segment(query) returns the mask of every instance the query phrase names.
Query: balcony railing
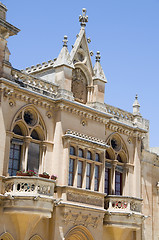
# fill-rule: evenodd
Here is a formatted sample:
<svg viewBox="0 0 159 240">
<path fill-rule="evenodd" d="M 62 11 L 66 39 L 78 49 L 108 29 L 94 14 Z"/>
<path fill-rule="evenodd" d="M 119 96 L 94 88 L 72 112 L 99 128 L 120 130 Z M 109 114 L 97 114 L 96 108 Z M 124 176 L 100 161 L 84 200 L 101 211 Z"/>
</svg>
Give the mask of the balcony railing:
<svg viewBox="0 0 159 240">
<path fill-rule="evenodd" d="M 130 213 L 130 214 L 135 212 L 137 213 L 141 213 L 142 199 L 139 198 L 129 197 L 109 195 L 105 199 L 105 209 L 110 212 L 121 212 Z"/>
<path fill-rule="evenodd" d="M 55 184 L 55 182 L 56 181 L 43 178 L 36 177 L 20 176 L 16 176 L 12 177 L 8 177 L 3 179 L 3 189 L 2 187 L 3 195 L 5 196 L 9 195 L 14 196 L 38 196 L 53 197 Z"/>
</svg>

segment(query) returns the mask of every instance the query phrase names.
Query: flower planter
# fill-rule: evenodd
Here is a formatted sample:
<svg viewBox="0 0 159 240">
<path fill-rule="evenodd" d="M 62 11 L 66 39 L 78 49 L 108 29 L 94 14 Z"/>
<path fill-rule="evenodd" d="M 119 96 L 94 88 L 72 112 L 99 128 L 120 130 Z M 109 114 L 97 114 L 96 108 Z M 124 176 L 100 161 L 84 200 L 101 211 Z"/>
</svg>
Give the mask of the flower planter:
<svg viewBox="0 0 159 240">
<path fill-rule="evenodd" d="M 17 173 L 16 176 L 34 176 L 27 173 Z"/>
<path fill-rule="evenodd" d="M 51 176 L 52 181 L 53 180 L 56 180 L 58 178 L 54 176 Z"/>
<path fill-rule="evenodd" d="M 49 175 L 39 174 L 39 178 L 40 177 L 48 179 L 51 177 Z"/>
</svg>

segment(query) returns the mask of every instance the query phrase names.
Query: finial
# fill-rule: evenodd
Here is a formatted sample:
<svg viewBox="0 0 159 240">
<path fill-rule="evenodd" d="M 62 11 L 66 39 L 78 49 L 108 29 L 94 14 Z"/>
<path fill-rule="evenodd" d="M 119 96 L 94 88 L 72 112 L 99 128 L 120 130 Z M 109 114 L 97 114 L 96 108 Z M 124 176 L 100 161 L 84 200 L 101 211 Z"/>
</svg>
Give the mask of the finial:
<svg viewBox="0 0 159 240">
<path fill-rule="evenodd" d="M 79 16 L 79 22 L 81 23 L 81 27 L 85 27 L 87 22 L 88 22 L 88 16 L 86 16 L 86 10 L 84 7 L 82 10 L 82 15 Z"/>
<path fill-rule="evenodd" d="M 100 53 L 101 52 L 97 51 L 96 56 L 96 62 L 100 62 L 100 57 L 101 59 Z"/>
<path fill-rule="evenodd" d="M 68 39 L 66 35 L 64 37 L 63 43 L 63 47 L 67 47 L 67 42 L 68 42 L 67 38 Z"/>
<path fill-rule="evenodd" d="M 88 38 L 87 39 L 88 44 L 92 42 L 91 41 L 90 37 Z"/>
<path fill-rule="evenodd" d="M 133 114 L 136 115 L 140 115 L 140 105 L 138 101 L 138 94 L 136 94 L 134 103 L 133 104 Z"/>
</svg>

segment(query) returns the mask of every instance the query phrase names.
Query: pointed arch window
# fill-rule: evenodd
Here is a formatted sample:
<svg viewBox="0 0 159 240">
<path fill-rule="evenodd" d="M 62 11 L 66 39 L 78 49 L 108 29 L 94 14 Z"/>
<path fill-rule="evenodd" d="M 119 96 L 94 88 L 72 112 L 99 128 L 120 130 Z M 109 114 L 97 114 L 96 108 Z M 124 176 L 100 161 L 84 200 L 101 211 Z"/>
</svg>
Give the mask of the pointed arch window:
<svg viewBox="0 0 159 240">
<path fill-rule="evenodd" d="M 14 176 L 18 170 L 22 170 L 26 171 L 28 170 L 32 170 L 38 173 L 40 169 L 43 171 L 42 167 L 43 165 L 43 160 L 45 152 L 44 153 L 45 149 L 43 147 L 44 134 L 43 132 L 44 126 L 42 129 L 42 121 L 38 115 L 39 114 L 35 113 L 33 109 L 24 109 L 18 114 L 17 115 L 17 119 L 15 119 L 16 124 L 15 125 L 13 129 L 13 138 L 11 139 L 10 146 L 10 151 L 8 168 L 8 172 L 10 176 Z M 36 127 L 34 128 L 35 123 Z"/>
<path fill-rule="evenodd" d="M 124 185 L 123 181 L 125 181 L 125 170 L 124 172 L 125 166 L 126 161 L 127 163 L 128 156 L 128 152 L 126 146 L 124 142 L 118 134 L 112 134 L 108 141 L 108 145 L 111 146 L 106 150 L 105 159 L 105 189 L 104 187 L 105 193 L 114 195 L 122 195 L 124 191 L 123 187 Z"/>
</svg>

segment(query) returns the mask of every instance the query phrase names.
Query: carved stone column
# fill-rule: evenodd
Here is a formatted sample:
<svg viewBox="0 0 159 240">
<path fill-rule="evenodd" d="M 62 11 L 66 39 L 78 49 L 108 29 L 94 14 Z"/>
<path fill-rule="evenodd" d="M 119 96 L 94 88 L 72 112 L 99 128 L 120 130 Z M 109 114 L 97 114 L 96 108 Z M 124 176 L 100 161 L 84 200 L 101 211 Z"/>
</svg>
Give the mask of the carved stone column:
<svg viewBox="0 0 159 240">
<path fill-rule="evenodd" d="M 74 175 L 73 186 L 77 187 L 77 172 L 78 168 L 77 170 L 78 166 L 78 159 L 77 157 L 74 161 Z"/>
<path fill-rule="evenodd" d="M 40 155 L 39 168 L 39 172 L 41 172 L 41 173 L 45 171 L 45 165 L 46 165 L 45 161 L 45 157 L 47 149 L 46 143 L 43 142 L 41 146 L 40 147 Z"/>
<path fill-rule="evenodd" d="M 115 169 L 118 161 L 116 160 L 114 160 L 112 164 L 111 178 L 112 182 L 111 183 L 111 195 L 115 195 Z"/>
<path fill-rule="evenodd" d="M 25 142 L 24 149 L 24 155 L 22 161 L 22 168 L 24 169 L 21 169 L 27 171 L 27 167 L 28 155 L 29 144 L 32 138 L 30 136 L 26 136 L 24 142 Z"/>
<path fill-rule="evenodd" d="M 95 182 L 94 175 L 95 163 L 92 163 L 91 166 L 91 190 L 94 191 L 94 180 Z"/>
</svg>

